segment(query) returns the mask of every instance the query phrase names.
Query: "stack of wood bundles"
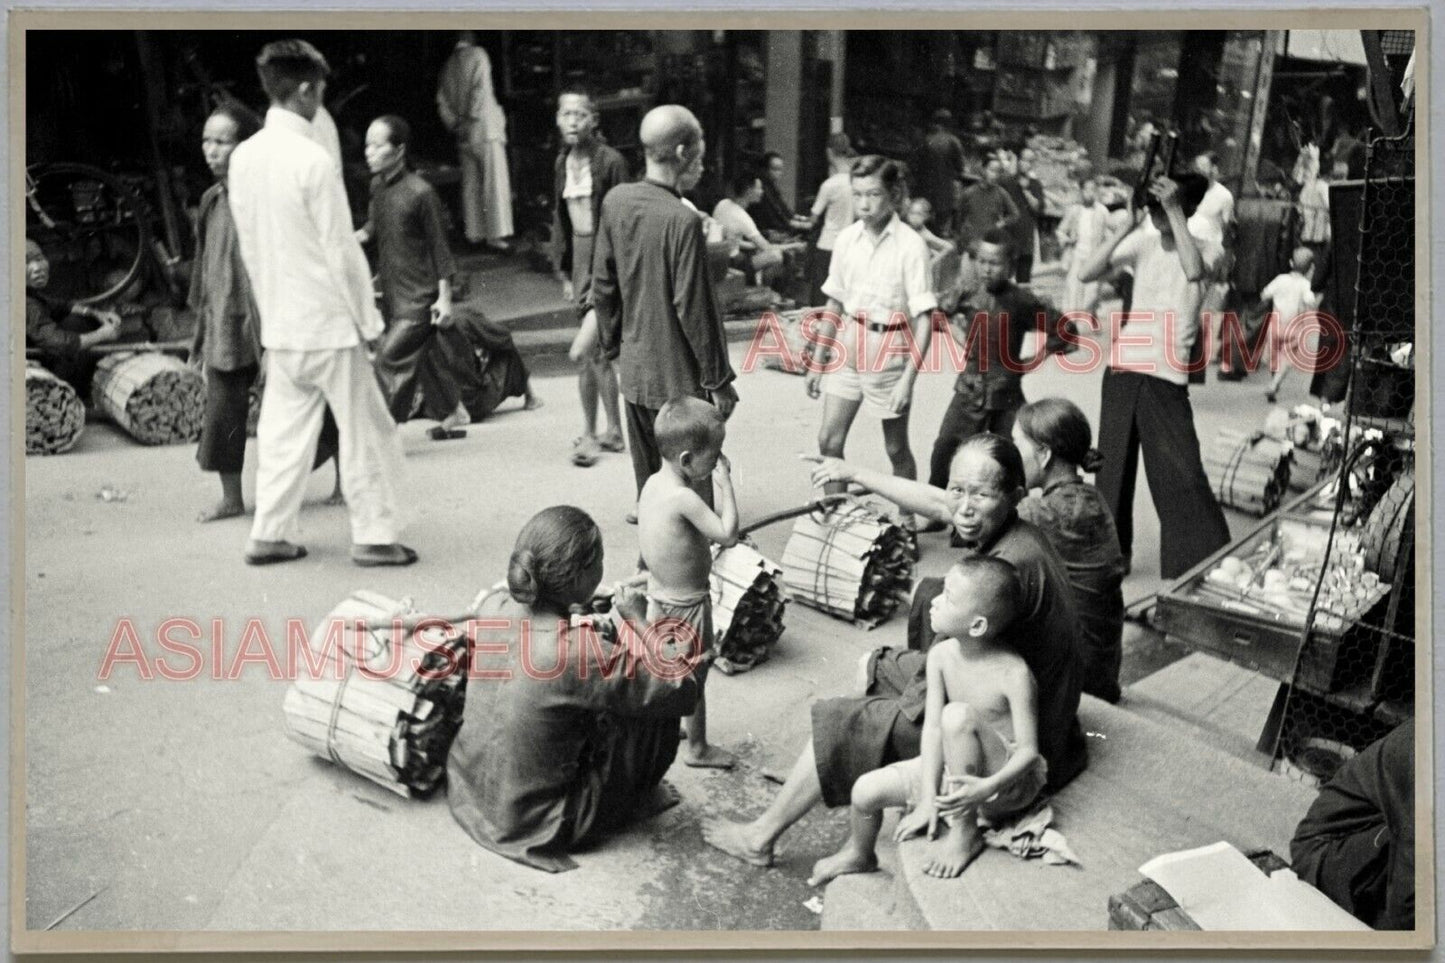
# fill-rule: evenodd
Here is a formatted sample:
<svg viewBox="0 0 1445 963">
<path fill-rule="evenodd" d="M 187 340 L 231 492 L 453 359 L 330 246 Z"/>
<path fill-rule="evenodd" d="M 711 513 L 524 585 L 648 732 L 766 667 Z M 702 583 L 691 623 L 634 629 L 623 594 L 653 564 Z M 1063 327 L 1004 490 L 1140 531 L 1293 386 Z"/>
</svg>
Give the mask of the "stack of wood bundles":
<svg viewBox="0 0 1445 963">
<path fill-rule="evenodd" d="M 1289 489 L 1290 469 L 1290 450 L 1288 446 L 1257 432 L 1250 432 L 1232 428 L 1222 428 L 1211 447 L 1203 453 L 1203 464 L 1214 492 L 1220 504 L 1262 517 L 1278 508 L 1283 494 Z"/>
<path fill-rule="evenodd" d="M 914 534 L 894 524 L 879 513 L 855 501 L 844 501 L 826 512 L 814 513 L 797 519 L 783 556 L 784 582 L 789 593 L 800 602 L 850 621 L 866 623 L 870 628 L 888 619 L 907 598 L 912 585 L 917 548 Z"/>
<path fill-rule="evenodd" d="M 758 361 L 760 367 L 782 371 L 786 373 L 801 375 L 806 373 L 803 363 L 803 353 L 807 345 L 804 335 L 802 322 L 805 317 L 818 314 L 825 310 L 823 307 L 811 307 L 779 312 L 777 316 L 788 354 L 794 363 L 791 369 L 777 353 L 766 353 L 759 356 Z M 766 328 L 760 324 L 757 336 L 761 338 Z"/>
<path fill-rule="evenodd" d="M 723 672 L 730 675 L 750 669 L 767 660 L 783 631 L 783 615 L 787 597 L 779 581 L 783 570 L 744 542 L 715 553 L 711 577 L 712 615 L 719 652 L 715 665 Z"/>
<path fill-rule="evenodd" d="M 84 428 L 85 412 L 83 403 L 74 389 L 66 382 L 36 363 L 26 363 L 26 454 L 54 454 L 69 450 L 79 438 Z"/>
<path fill-rule="evenodd" d="M 304 747 L 404 797 L 423 797 L 435 790 L 445 774 L 446 755 L 461 723 L 466 675 L 466 636 L 460 625 L 451 640 L 438 628 L 425 630 L 429 646 L 418 645 L 412 632 L 392 634 L 392 618 L 407 617 L 409 606 L 374 592 L 357 591 L 334 609 L 308 639 L 313 659 L 324 664 L 315 676 L 296 679 L 288 689 L 283 707 L 288 735 Z M 338 672 L 335 649 L 328 646 L 327 636 L 338 637 L 332 623 L 340 623 L 341 663 Z M 365 632 L 357 630 L 357 619 L 366 622 Z"/>
<path fill-rule="evenodd" d="M 109 354 L 99 362 L 92 384 L 92 403 L 139 442 L 150 445 L 197 441 L 204 421 L 205 389 L 201 375 L 174 357 L 161 353 Z"/>
</svg>

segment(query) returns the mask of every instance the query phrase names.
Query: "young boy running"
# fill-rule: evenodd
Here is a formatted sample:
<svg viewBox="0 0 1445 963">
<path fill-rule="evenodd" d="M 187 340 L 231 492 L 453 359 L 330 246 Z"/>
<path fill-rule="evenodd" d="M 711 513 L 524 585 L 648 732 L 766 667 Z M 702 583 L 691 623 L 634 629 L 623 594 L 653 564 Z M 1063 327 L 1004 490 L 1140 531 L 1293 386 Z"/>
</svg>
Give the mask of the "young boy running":
<svg viewBox="0 0 1445 963">
<path fill-rule="evenodd" d="M 842 874 L 873 871 L 877 866 L 875 847 L 885 807 L 908 806 L 894 834 L 899 841 L 926 830 L 932 840 L 940 819 L 948 826 L 942 838 L 932 842 L 924 872 L 939 878 L 957 877 L 985 846 L 977 821 L 980 815 L 992 821 L 1024 810 L 1036 800 L 1046 781 L 1046 764 L 1038 750 L 1037 684 L 1021 656 L 999 641 L 1019 612 L 1021 591 L 1016 571 L 1006 562 L 992 557 L 970 557 L 953 566 L 930 611 L 933 629 L 944 636 L 927 652 L 927 693 L 920 757 L 897 762 L 861 776 L 852 788 L 850 837 L 838 852 L 816 863 L 808 883 L 817 887 Z"/>
<path fill-rule="evenodd" d="M 668 402 L 658 411 L 654 431 L 663 465 L 644 485 L 638 501 L 638 523 L 641 554 L 648 571 L 648 624 L 667 618 L 682 620 L 695 632 L 683 643 L 699 642 L 693 652 L 703 657 L 696 670 L 700 691 L 715 651 L 709 580 L 712 564 L 711 542 L 728 548 L 738 543 L 738 516 L 728 460 L 721 452 L 726 432 L 724 416 L 717 407 L 700 399 L 685 397 Z M 730 768 L 736 760 L 732 754 L 707 743 L 705 698 L 700 694 L 695 712 L 683 722 L 687 741 L 680 751 L 685 764 L 695 767 Z M 708 507 L 693 486 L 711 475 L 718 512 Z"/>
</svg>

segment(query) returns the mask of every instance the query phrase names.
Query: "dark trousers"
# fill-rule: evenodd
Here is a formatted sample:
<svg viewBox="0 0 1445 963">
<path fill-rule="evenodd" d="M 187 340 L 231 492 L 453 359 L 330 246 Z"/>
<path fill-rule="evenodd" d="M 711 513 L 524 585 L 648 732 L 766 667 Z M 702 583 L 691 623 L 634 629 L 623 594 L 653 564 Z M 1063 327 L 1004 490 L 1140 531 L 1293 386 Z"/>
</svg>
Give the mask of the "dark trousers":
<svg viewBox="0 0 1445 963">
<path fill-rule="evenodd" d="M 436 410 L 454 411 L 459 401 L 458 390 L 453 381 L 438 364 L 433 353 L 427 350 L 438 329 L 428 321 L 394 320 L 383 336 L 376 358 L 376 368 L 393 419 L 399 424 L 411 418 L 417 388 L 420 383 L 424 397 L 435 403 Z"/>
<path fill-rule="evenodd" d="M 639 494 L 648 479 L 662 468 L 662 458 L 658 450 L 654 430 L 654 425 L 658 411 L 626 400 L 624 413 L 629 439 L 629 450 L 634 470 L 637 490 Z M 713 504 L 713 488 L 710 476 L 692 486 L 711 508 Z"/>
<path fill-rule="evenodd" d="M 1020 404 L 1006 409 L 991 410 L 984 407 L 981 396 L 955 391 L 943 416 L 930 458 L 929 486 L 946 490 L 952 460 L 959 446 L 970 437 L 981 432 L 993 432 L 1006 438 L 1010 436 Z"/>
<path fill-rule="evenodd" d="M 251 364 L 230 372 L 208 367 L 206 375 L 206 403 L 203 426 L 196 459 L 202 470 L 226 474 L 239 474 L 243 471 L 251 390 L 259 374 L 259 365 Z M 313 468 L 319 467 L 337 454 L 339 446 L 338 427 L 328 406 L 324 416 Z"/>
<path fill-rule="evenodd" d="M 827 298 L 822 292 L 822 286 L 826 282 L 831 263 L 832 251 L 815 248 L 808 249 L 805 270 L 809 291 L 809 307 L 820 307 L 826 304 Z"/>
<path fill-rule="evenodd" d="M 1112 512 L 1125 558 L 1132 556 L 1133 502 L 1141 448 L 1147 469 L 1151 496 L 1160 520 L 1160 572 L 1165 579 L 1180 576 L 1231 540 L 1227 523 L 1203 468 L 1187 388 L 1150 375 L 1109 369 L 1104 373 L 1098 445 L 1104 462 L 1096 477 L 1096 485 Z"/>
</svg>

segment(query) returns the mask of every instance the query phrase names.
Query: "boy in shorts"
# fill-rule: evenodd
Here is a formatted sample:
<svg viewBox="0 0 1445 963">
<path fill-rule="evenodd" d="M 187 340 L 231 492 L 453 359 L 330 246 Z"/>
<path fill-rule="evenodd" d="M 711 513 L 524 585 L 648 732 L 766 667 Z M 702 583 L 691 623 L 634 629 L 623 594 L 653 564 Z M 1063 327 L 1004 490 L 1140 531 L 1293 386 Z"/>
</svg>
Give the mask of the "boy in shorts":
<svg viewBox="0 0 1445 963">
<path fill-rule="evenodd" d="M 708 667 L 716 654 L 711 611 L 710 575 L 713 561 L 711 542 L 729 548 L 739 541 L 739 524 L 728 459 L 720 452 L 726 435 L 724 415 L 716 406 L 697 398 L 685 397 L 666 402 L 656 416 L 654 431 L 663 466 L 643 485 L 637 509 L 640 552 L 648 573 L 647 618 L 649 626 L 667 617 L 687 624 L 692 630 L 678 629 L 690 637 L 675 639 L 681 649 L 701 657 L 696 672 L 700 692 L 695 712 L 684 720 L 685 742 L 680 751 L 686 766 L 731 769 L 735 756 L 707 742 L 705 701 L 702 691 Z M 698 493 L 695 485 L 711 476 L 718 511 L 714 512 Z"/>
<path fill-rule="evenodd" d="M 932 842 L 924 872 L 939 878 L 957 877 L 985 846 L 977 818 L 995 821 L 1024 810 L 1034 803 L 1046 782 L 1046 765 L 1038 749 L 1037 684 L 1021 656 L 1000 641 L 1020 610 L 1021 589 L 1015 569 L 1002 559 L 969 556 L 953 567 L 931 609 L 932 626 L 942 637 L 927 654 L 927 696 L 920 757 L 891 764 L 860 777 L 852 788 L 850 837 L 838 852 L 816 863 L 808 883 L 819 886 L 842 874 L 874 871 L 878 867 L 874 849 L 885 807 L 905 806 L 908 810 L 898 824 L 894 839 L 901 840 L 926 830 L 932 840 L 940 820 L 947 824 L 943 837 Z"/>
</svg>

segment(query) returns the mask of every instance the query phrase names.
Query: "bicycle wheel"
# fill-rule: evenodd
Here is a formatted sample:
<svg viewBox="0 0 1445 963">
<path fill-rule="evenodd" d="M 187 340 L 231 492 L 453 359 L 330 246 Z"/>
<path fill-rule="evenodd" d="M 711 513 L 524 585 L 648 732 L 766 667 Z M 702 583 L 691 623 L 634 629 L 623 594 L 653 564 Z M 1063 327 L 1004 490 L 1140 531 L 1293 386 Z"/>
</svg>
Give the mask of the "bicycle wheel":
<svg viewBox="0 0 1445 963">
<path fill-rule="evenodd" d="M 26 172 L 26 236 L 40 245 L 51 265 L 50 291 L 55 297 L 79 303 L 93 303 L 110 299 L 130 285 L 139 274 L 150 244 L 150 232 L 142 213 L 142 203 L 133 190 L 112 174 L 90 165 L 60 162 L 33 165 Z"/>
</svg>

